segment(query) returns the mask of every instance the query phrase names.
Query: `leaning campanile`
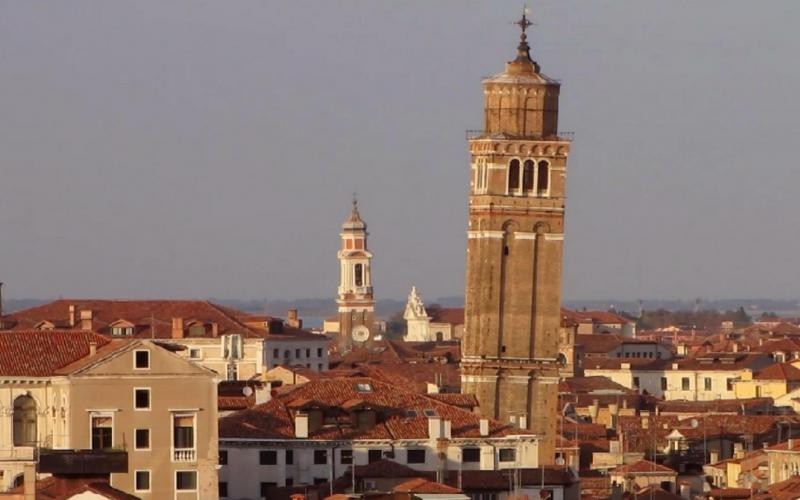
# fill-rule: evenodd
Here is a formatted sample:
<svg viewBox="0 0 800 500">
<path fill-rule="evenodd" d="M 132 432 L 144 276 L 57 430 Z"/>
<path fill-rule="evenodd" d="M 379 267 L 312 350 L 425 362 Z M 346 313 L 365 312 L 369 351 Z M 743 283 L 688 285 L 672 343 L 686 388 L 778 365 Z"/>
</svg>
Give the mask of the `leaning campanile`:
<svg viewBox="0 0 800 500">
<path fill-rule="evenodd" d="M 466 281 L 465 327 L 462 343 L 462 392 L 476 394 L 481 414 L 532 430 L 541 436 L 540 464 L 554 463 L 557 414 L 557 390 L 560 361 L 559 346 L 566 165 L 571 141 L 558 133 L 559 82 L 541 73 L 539 64 L 532 59 L 525 31 L 531 24 L 524 13 L 518 24 L 522 32 L 516 58 L 506 64 L 505 71 L 483 80 L 484 106 L 484 130 L 469 134 L 471 164 Z"/>
</svg>

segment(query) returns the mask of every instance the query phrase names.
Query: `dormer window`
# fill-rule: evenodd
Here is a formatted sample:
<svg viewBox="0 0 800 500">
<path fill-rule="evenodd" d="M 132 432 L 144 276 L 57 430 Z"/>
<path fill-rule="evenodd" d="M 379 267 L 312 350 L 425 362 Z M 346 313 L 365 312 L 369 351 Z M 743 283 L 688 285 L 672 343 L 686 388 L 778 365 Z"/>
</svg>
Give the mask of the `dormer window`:
<svg viewBox="0 0 800 500">
<path fill-rule="evenodd" d="M 112 336 L 132 336 L 133 332 L 133 328 L 132 327 L 128 327 L 116 326 L 117 327 L 112 327 Z"/>
<path fill-rule="evenodd" d="M 424 412 L 423 412 L 426 417 L 434 417 L 438 416 L 437 412 L 433 409 L 425 409 Z"/>
</svg>

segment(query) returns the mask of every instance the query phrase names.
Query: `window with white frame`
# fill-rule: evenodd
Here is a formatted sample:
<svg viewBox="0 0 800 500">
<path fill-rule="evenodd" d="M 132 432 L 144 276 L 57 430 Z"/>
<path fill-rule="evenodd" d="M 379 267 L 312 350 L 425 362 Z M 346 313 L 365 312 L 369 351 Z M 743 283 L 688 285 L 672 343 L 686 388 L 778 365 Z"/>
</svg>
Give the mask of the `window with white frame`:
<svg viewBox="0 0 800 500">
<path fill-rule="evenodd" d="M 144 370 L 150 368 L 150 350 L 134 350 L 134 368 L 138 370 Z"/>
<path fill-rule="evenodd" d="M 134 388 L 134 406 L 135 410 L 150 410 L 150 388 Z"/>
<path fill-rule="evenodd" d="M 226 380 L 230 381 L 234 381 L 238 380 L 238 365 L 235 363 L 228 363 L 226 371 Z"/>
<path fill-rule="evenodd" d="M 150 429 L 135 429 L 135 450 L 150 450 Z"/>
<path fill-rule="evenodd" d="M 197 471 L 191 470 L 180 470 L 175 472 L 175 489 L 178 491 L 197 491 Z"/>
<path fill-rule="evenodd" d="M 242 338 L 240 334 L 230 334 L 222 336 L 222 350 L 223 358 L 228 359 L 241 359 L 243 355 L 243 349 Z"/>
<path fill-rule="evenodd" d="M 174 413 L 172 419 L 173 462 L 193 462 L 196 458 L 196 434 L 195 430 L 196 420 L 194 413 Z"/>
<path fill-rule="evenodd" d="M 134 475 L 135 483 L 134 488 L 136 492 L 149 492 L 151 488 L 150 481 L 150 470 L 136 470 Z"/>
<path fill-rule="evenodd" d="M 111 332 L 112 336 L 133 336 L 133 328 L 126 326 L 115 326 L 111 328 Z"/>
<path fill-rule="evenodd" d="M 94 412 L 90 414 L 91 438 L 91 450 L 107 450 L 113 448 L 113 415 L 110 413 L 96 413 Z"/>
<path fill-rule="evenodd" d="M 520 184 L 520 161 L 517 159 L 512 159 L 509 163 L 508 169 L 507 180 L 507 194 L 515 194 L 519 192 Z"/>
</svg>

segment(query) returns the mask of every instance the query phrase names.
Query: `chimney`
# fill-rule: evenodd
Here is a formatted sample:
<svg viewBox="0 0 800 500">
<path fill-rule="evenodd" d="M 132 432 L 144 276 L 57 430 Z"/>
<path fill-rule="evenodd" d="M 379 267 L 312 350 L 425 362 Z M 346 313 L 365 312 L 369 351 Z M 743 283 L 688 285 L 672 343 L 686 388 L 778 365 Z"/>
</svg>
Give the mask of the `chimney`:
<svg viewBox="0 0 800 500">
<path fill-rule="evenodd" d="M 70 328 L 74 328 L 76 325 L 76 313 L 75 306 L 73 305 L 69 305 L 69 317 L 68 319 Z"/>
<path fill-rule="evenodd" d="M 489 420 L 485 418 L 481 418 L 480 421 L 480 435 L 481 437 L 485 437 L 489 435 Z"/>
<path fill-rule="evenodd" d="M 258 405 L 268 402 L 272 399 L 271 391 L 272 383 L 268 381 L 264 381 L 261 385 L 256 385 L 255 394 L 255 404 Z"/>
<path fill-rule="evenodd" d="M 287 323 L 290 327 L 297 328 L 302 328 L 303 321 L 299 318 L 298 314 L 298 310 L 295 308 L 289 308 L 287 315 Z"/>
<path fill-rule="evenodd" d="M 172 332 L 171 337 L 174 339 L 180 339 L 184 338 L 184 322 L 183 318 L 179 317 L 172 317 Z"/>
<path fill-rule="evenodd" d="M 96 355 L 97 353 L 97 342 L 93 341 L 89 343 L 89 356 L 92 357 Z"/>
<path fill-rule="evenodd" d="M 438 439 L 442 437 L 442 421 L 440 417 L 428 417 L 428 433 L 429 439 L 434 440 Z"/>
<path fill-rule="evenodd" d="M 93 331 L 93 315 L 92 310 L 80 310 L 80 329 L 82 330 Z"/>
<path fill-rule="evenodd" d="M 211 332 L 212 338 L 217 338 L 219 335 L 219 326 L 217 322 L 212 322 L 211 325 Z"/>
<path fill-rule="evenodd" d="M 307 413 L 302 412 L 298 412 L 295 416 L 295 437 L 300 438 L 308 438 L 309 432 L 309 417 Z"/>
</svg>

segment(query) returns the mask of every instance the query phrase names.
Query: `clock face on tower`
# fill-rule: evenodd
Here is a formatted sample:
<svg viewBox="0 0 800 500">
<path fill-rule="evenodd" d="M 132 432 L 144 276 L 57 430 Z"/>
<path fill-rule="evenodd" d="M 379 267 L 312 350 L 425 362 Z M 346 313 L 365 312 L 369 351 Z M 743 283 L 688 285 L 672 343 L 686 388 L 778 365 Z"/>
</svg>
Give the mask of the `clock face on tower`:
<svg viewBox="0 0 800 500">
<path fill-rule="evenodd" d="M 364 342 L 368 340 L 370 335 L 369 329 L 365 325 L 360 325 L 353 328 L 351 332 L 352 339 L 357 342 Z"/>
</svg>

